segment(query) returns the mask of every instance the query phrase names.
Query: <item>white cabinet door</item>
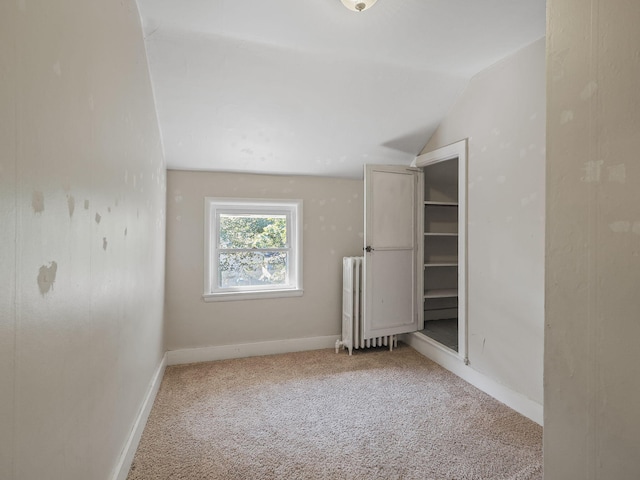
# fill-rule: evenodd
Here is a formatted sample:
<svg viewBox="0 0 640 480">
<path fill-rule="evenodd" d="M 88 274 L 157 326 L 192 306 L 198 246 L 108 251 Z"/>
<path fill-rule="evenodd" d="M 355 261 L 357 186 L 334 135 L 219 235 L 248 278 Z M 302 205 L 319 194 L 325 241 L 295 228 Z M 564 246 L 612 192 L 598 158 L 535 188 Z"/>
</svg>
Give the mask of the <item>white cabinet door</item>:
<svg viewBox="0 0 640 480">
<path fill-rule="evenodd" d="M 416 331 L 420 322 L 420 313 L 418 291 L 419 286 L 417 269 L 419 248 L 418 212 L 422 201 L 422 179 L 420 170 L 406 167 L 367 165 L 365 169 L 365 255 L 364 272 L 365 280 L 364 299 L 364 329 L 365 339 Z"/>
</svg>

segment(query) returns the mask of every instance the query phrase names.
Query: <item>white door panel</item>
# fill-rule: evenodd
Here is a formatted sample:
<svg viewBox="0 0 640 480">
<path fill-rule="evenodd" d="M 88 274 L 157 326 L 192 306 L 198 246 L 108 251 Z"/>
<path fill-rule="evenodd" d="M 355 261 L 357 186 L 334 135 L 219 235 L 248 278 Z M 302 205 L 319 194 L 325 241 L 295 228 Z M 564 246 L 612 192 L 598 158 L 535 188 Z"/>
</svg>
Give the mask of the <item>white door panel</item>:
<svg viewBox="0 0 640 480">
<path fill-rule="evenodd" d="M 404 172 L 400 173 L 373 170 L 371 180 L 373 185 L 371 190 L 373 194 L 370 198 L 370 208 L 376 213 L 371 216 L 372 222 L 372 233 L 376 249 L 391 248 L 406 248 L 413 249 L 415 242 L 415 228 L 414 224 L 415 208 L 415 179 L 413 174 Z"/>
<path fill-rule="evenodd" d="M 414 304 L 415 277 L 413 273 L 415 269 L 414 254 L 413 250 L 375 250 L 370 254 L 371 278 L 371 288 L 375 294 L 371 296 L 372 307 L 371 312 L 371 328 L 375 331 L 408 327 L 410 332 L 414 330 L 415 311 Z M 391 276 L 390 272 L 397 272 Z"/>
</svg>

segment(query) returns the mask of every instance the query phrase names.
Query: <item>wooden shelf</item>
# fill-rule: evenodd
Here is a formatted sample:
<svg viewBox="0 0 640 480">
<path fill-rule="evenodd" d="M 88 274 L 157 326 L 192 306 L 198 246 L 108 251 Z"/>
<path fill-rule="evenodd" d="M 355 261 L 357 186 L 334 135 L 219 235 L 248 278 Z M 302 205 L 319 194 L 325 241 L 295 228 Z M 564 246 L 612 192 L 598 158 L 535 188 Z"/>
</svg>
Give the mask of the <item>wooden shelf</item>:
<svg viewBox="0 0 640 480">
<path fill-rule="evenodd" d="M 454 289 L 438 289 L 426 290 L 424 296 L 425 299 L 438 298 L 450 298 L 458 296 L 458 288 Z"/>
<path fill-rule="evenodd" d="M 450 262 L 442 262 L 438 263 L 434 262 L 435 263 L 426 263 L 425 262 L 424 267 L 457 267 L 459 263 L 455 262 L 456 263 Z"/>
<path fill-rule="evenodd" d="M 453 233 L 443 232 L 425 232 L 424 235 L 427 236 L 458 236 L 458 234 L 457 232 Z"/>
<path fill-rule="evenodd" d="M 424 205 L 435 206 L 450 206 L 457 207 L 459 204 L 456 202 L 451 202 L 433 201 L 424 201 Z"/>
</svg>

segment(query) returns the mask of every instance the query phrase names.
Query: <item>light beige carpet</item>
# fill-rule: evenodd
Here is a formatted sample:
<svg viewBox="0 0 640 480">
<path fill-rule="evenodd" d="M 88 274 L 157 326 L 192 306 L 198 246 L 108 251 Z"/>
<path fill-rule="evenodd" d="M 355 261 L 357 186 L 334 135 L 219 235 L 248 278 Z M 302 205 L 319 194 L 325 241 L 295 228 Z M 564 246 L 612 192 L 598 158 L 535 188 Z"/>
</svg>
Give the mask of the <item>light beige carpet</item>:
<svg viewBox="0 0 640 480">
<path fill-rule="evenodd" d="M 529 480 L 542 478 L 542 428 L 471 386 L 405 345 L 391 352 L 386 350 L 360 351 L 351 356 L 326 350 L 168 367 L 128 477 L 129 480 L 164 479 L 453 479 Z"/>
</svg>

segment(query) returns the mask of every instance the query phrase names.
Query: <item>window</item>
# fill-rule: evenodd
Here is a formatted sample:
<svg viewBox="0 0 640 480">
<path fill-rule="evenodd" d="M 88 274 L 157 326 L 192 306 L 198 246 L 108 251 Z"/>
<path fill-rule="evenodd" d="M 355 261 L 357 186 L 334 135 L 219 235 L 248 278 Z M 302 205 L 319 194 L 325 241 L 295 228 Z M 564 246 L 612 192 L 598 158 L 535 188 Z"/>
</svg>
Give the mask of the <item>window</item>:
<svg viewBox="0 0 640 480">
<path fill-rule="evenodd" d="M 302 295 L 302 261 L 301 257 L 302 243 L 302 200 L 277 200 L 218 198 L 207 197 L 205 201 L 205 283 L 204 300 L 209 301 L 290 296 Z"/>
</svg>

